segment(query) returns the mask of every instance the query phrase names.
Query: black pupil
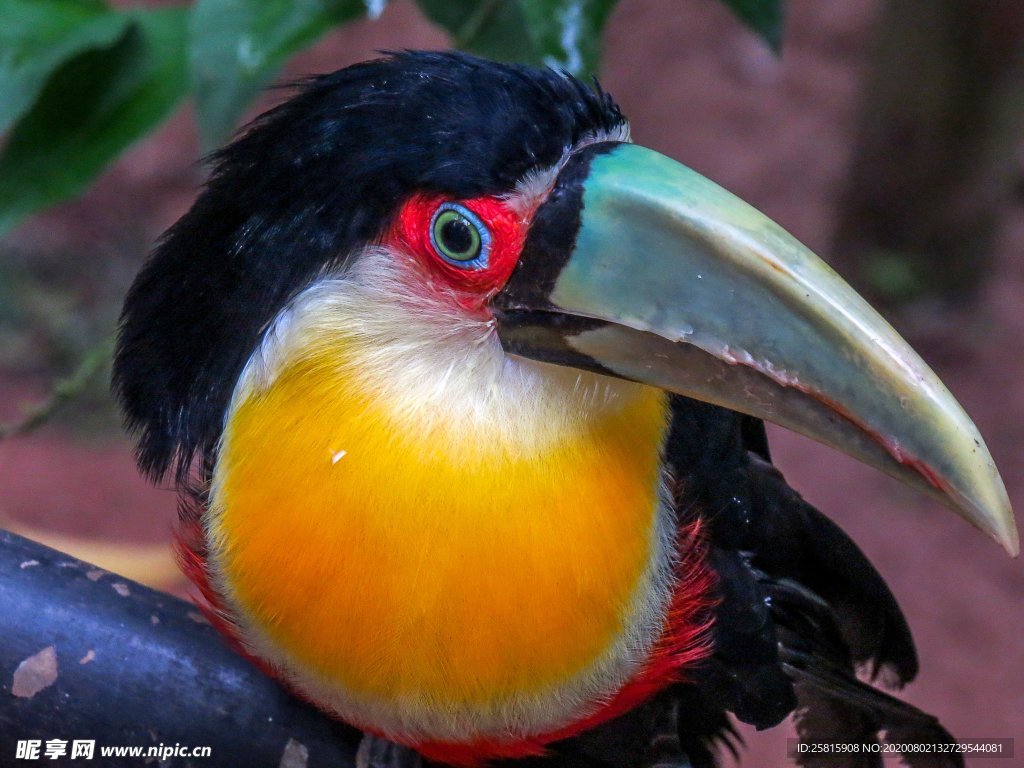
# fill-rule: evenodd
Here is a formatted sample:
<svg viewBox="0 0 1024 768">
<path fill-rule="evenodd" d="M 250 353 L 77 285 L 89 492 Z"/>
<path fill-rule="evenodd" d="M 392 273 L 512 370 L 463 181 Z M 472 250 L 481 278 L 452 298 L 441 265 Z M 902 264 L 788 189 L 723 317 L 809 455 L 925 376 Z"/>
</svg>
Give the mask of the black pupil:
<svg viewBox="0 0 1024 768">
<path fill-rule="evenodd" d="M 440 235 L 444 244 L 449 251 L 459 254 L 466 254 L 472 247 L 474 241 L 470 227 L 472 225 L 462 218 L 452 218 L 442 224 Z"/>
</svg>

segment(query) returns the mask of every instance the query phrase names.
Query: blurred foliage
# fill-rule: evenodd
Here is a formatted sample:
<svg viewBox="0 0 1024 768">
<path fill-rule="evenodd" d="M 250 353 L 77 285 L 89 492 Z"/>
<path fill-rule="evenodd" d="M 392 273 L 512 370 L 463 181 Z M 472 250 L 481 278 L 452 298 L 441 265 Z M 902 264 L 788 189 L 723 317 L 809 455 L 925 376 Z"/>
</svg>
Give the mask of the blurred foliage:
<svg viewBox="0 0 1024 768">
<path fill-rule="evenodd" d="M 63 406 L 87 392 L 97 380 L 101 380 L 105 383 L 110 377 L 110 361 L 113 351 L 113 340 L 109 339 L 104 343 L 96 346 L 85 355 L 70 375 L 53 383 L 49 397 L 39 402 L 23 406 L 21 416 L 11 421 L 0 424 L 0 439 L 30 433 L 49 421 Z M 94 409 L 85 409 L 87 413 L 94 414 Z"/>
<path fill-rule="evenodd" d="M 878 301 L 889 306 L 904 305 L 921 298 L 928 293 L 925 281 L 905 252 L 877 248 L 860 254 L 861 268 L 858 278 Z"/>
<path fill-rule="evenodd" d="M 287 58 L 336 26 L 361 17 L 378 18 L 388 0 L 198 0 L 192 5 L 115 9 L 100 0 L 0 0 L 0 132 L 8 131 L 0 157 L 0 236 L 29 214 L 76 195 L 133 142 L 157 128 L 187 95 L 193 97 L 205 150 L 224 142 L 260 88 L 271 81 Z M 424 15 L 450 33 L 454 46 L 496 59 L 549 65 L 587 77 L 599 67 L 601 34 L 618 0 L 417 0 Z M 776 51 L 780 44 L 785 0 L 721 0 Z"/>
<path fill-rule="evenodd" d="M 8 408 L 7 422 L 0 422 L 0 437 L 23 433 L 42 425 L 59 410 L 68 417 L 63 419 L 81 433 L 102 434 L 115 430 L 121 422 L 109 395 L 111 329 L 115 327 L 118 308 L 130 275 L 127 258 L 112 252 L 97 252 L 93 246 L 84 243 L 72 253 L 66 249 L 47 250 L 0 247 L 0 361 L 5 372 L 28 381 L 58 377 L 47 396 L 36 402 L 16 402 L 13 415 Z M 61 410 L 73 397 L 77 407 Z M 140 240 L 134 252 L 145 250 Z"/>
<path fill-rule="evenodd" d="M 1021 141 L 1024 136 L 1024 3 L 1019 0 L 887 0 L 879 6 L 863 88 L 852 129 L 851 153 L 847 173 L 840 195 L 832 251 L 868 299 L 889 309 L 906 309 L 912 304 L 957 310 L 978 300 L 994 269 L 996 244 L 1020 174 Z"/>
<path fill-rule="evenodd" d="M 781 53 L 785 16 L 785 4 L 784 0 L 777 2 L 764 2 L 760 0 L 725 0 L 726 4 L 732 9 L 736 16 L 751 28 L 757 31 L 776 53 Z"/>
<path fill-rule="evenodd" d="M 430 20 L 449 31 L 454 47 L 497 59 L 521 61 L 564 69 L 579 75 L 593 74 L 598 70 L 600 35 L 617 0 L 520 0 L 513 2 L 498 0 L 420 0 L 419 5 Z"/>
<path fill-rule="evenodd" d="M 212 149 L 230 135 L 236 121 L 261 88 L 271 81 L 284 61 L 289 55 L 311 43 L 332 27 L 377 11 L 361 0 L 197 0 L 190 13 L 188 23 L 189 41 L 187 53 L 189 77 L 196 104 L 201 139 L 206 149 Z"/>
<path fill-rule="evenodd" d="M 13 125 L 0 161 L 0 234 L 27 214 L 75 195 L 131 144 L 161 123 L 186 93 L 185 44 L 185 8 L 103 12 L 126 20 L 112 45 L 83 48 L 64 61 L 55 63 L 47 50 L 41 54 L 57 65 L 45 79 L 20 77 L 23 103 L 27 86 L 40 86 L 31 108 Z M 5 64 L 0 73 L 18 75 L 32 66 L 37 48 L 30 43 L 9 57 L 5 41 L 0 41 L 0 54 Z M 40 3 L 52 6 L 60 14 L 84 0 L 1 0 L 2 9 Z M 0 30 L 11 20 L 0 15 Z M 28 15 L 39 17 L 38 8 Z M 0 94 L 7 90 L 0 81 Z M 23 29 L 27 38 L 33 30 Z"/>
<path fill-rule="evenodd" d="M 73 252 L 67 249 L 45 250 L 7 247 L 0 249 L 0 355 L 16 373 L 29 375 L 47 372 L 54 367 L 69 369 L 106 335 L 116 320 L 117 305 L 126 286 L 121 267 L 111 255 L 84 246 Z"/>
</svg>

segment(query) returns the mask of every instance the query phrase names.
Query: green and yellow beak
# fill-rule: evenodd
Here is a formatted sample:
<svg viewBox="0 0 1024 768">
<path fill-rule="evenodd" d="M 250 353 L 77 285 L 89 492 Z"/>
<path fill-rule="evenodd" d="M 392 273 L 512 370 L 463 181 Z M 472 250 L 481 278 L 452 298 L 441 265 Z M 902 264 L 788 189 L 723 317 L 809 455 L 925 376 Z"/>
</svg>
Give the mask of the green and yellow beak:
<svg viewBox="0 0 1024 768">
<path fill-rule="evenodd" d="M 1018 535 L 1004 485 L 977 428 L 931 369 L 887 323 L 827 265 L 770 219 L 702 176 L 661 154 L 632 144 L 596 144 L 576 153 L 562 170 L 548 200 L 537 210 L 522 257 L 506 287 L 493 299 L 500 337 L 508 352 L 540 360 L 601 371 L 762 418 L 821 441 L 910 484 L 941 501 L 1016 555 L 1019 548 Z"/>
</svg>

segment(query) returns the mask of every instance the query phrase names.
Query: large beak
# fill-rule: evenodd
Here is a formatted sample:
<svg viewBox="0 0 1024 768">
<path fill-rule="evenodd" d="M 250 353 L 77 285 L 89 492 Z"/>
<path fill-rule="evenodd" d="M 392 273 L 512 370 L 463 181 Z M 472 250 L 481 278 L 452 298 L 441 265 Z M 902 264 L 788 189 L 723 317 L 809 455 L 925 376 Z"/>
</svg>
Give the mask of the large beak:
<svg viewBox="0 0 1024 768">
<path fill-rule="evenodd" d="M 632 144 L 604 143 L 577 152 L 564 167 L 546 201 L 536 212 L 523 254 L 509 282 L 493 301 L 500 337 L 508 352 L 536 359 L 597 370 L 753 415 L 814 438 L 904 481 L 941 501 L 1017 555 L 1018 536 L 1005 488 L 978 430 L 944 385 L 906 342 L 824 262 L 761 213 L 695 172 L 656 152 Z"/>
</svg>

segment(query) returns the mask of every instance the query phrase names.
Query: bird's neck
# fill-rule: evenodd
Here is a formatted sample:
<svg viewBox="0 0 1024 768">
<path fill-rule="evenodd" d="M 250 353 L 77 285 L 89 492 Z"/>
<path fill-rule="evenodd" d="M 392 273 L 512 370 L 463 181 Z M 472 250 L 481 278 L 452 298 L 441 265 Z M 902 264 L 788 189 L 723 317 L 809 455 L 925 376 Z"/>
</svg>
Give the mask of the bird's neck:
<svg viewBox="0 0 1024 768">
<path fill-rule="evenodd" d="M 659 496 L 667 404 L 662 393 L 643 386 L 505 356 L 486 321 L 447 322 L 413 305 L 387 316 L 380 301 L 359 286 L 331 280 L 312 290 L 268 336 L 269 343 L 252 362 L 229 413 L 215 474 L 208 533 L 216 582 L 239 616 L 246 641 L 353 722 L 392 723 L 398 736 L 436 740 L 507 734 L 509 721 L 536 735 L 588 715 L 586 703 L 612 695 L 639 670 L 662 632 L 671 596 L 674 520 Z"/>
</svg>

